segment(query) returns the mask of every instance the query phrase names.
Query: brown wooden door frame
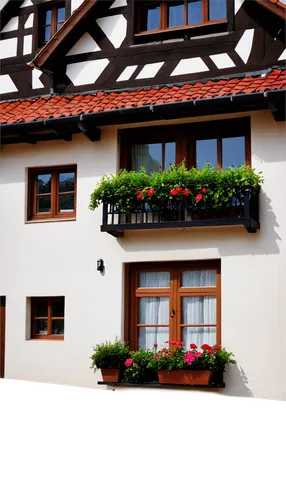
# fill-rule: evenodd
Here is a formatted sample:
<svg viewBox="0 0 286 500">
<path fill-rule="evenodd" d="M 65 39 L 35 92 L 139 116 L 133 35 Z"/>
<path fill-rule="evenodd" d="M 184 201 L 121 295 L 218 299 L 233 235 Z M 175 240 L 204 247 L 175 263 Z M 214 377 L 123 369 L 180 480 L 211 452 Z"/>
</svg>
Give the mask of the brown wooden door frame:
<svg viewBox="0 0 286 500">
<path fill-rule="evenodd" d="M 5 336 L 6 314 L 6 297 L 1 295 L 0 300 L 0 378 L 4 378 L 5 364 Z"/>
</svg>

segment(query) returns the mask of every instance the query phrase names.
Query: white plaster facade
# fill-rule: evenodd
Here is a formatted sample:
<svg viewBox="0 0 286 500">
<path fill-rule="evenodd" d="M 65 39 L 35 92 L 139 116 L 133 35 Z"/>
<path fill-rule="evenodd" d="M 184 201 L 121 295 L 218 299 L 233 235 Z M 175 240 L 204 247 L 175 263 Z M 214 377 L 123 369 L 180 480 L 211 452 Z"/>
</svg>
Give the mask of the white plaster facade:
<svg viewBox="0 0 286 500">
<path fill-rule="evenodd" d="M 32 145 L 22 144 L 3 147 L 0 174 L 0 235 L 0 295 L 6 296 L 6 354 L 5 377 L 90 387 L 95 387 L 101 375 L 94 375 L 90 367 L 89 357 L 92 353 L 92 346 L 105 340 L 113 340 L 116 335 L 123 336 L 124 263 L 142 261 L 166 261 L 212 259 L 221 259 L 222 281 L 222 344 L 235 353 L 238 365 L 229 367 L 225 376 L 226 388 L 221 390 L 221 394 L 259 397 L 286 400 L 286 318 L 285 314 L 286 294 L 286 220 L 284 187 L 286 183 L 285 126 L 283 122 L 275 122 L 270 110 L 251 113 L 251 134 L 252 166 L 264 174 L 265 180 L 261 197 L 260 221 L 261 229 L 255 234 L 248 234 L 244 228 L 195 228 L 153 231 L 132 231 L 117 239 L 100 231 L 101 209 L 92 212 L 88 208 L 90 194 L 103 173 L 115 173 L 118 167 L 117 127 L 103 127 L 101 142 L 92 143 L 82 135 L 74 136 L 72 143 L 56 141 Z M 27 167 L 61 165 L 77 163 L 77 221 L 25 223 L 27 194 Z M 65 295 L 65 341 L 46 341 L 28 340 L 28 325 L 27 296 L 48 296 Z M 104 276 L 95 270 L 97 258 L 103 258 L 106 267 Z M 199 121 L 215 118 L 205 117 L 195 119 Z"/>
</svg>

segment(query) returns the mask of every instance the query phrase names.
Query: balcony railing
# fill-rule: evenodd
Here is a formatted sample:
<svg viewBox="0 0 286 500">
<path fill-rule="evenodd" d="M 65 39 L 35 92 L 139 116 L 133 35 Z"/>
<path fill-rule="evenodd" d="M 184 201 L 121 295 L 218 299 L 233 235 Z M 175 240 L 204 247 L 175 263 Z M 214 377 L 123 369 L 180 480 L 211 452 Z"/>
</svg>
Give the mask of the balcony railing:
<svg viewBox="0 0 286 500">
<path fill-rule="evenodd" d="M 158 229 L 190 227 L 209 227 L 232 226 L 244 226 L 248 233 L 254 233 L 260 228 L 259 217 L 259 190 L 252 192 L 248 191 L 239 196 L 232 198 L 229 203 L 222 208 L 214 208 L 210 205 L 200 208 L 194 209 L 183 205 L 171 204 L 159 211 L 153 211 L 146 202 L 139 203 L 135 210 L 127 213 L 121 211 L 116 205 L 106 202 L 103 203 L 103 214 L 101 232 L 107 232 L 116 237 L 120 237 L 124 235 L 124 231 L 135 230 Z"/>
</svg>

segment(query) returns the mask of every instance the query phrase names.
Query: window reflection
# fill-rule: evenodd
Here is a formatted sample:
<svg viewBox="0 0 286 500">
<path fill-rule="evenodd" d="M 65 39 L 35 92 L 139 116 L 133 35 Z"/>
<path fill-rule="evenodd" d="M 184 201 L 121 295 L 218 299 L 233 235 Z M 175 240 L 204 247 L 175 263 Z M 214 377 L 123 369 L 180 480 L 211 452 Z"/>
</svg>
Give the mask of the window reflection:
<svg viewBox="0 0 286 500">
<path fill-rule="evenodd" d="M 222 138 L 222 168 L 225 169 L 231 166 L 235 166 L 236 167 L 240 165 L 244 165 L 246 163 L 245 148 L 245 137 L 232 137 L 228 138 Z"/>
<path fill-rule="evenodd" d="M 172 27 L 183 26 L 184 24 L 184 4 L 183 2 L 181 3 L 172 5 L 172 4 L 169 6 L 168 11 L 168 27 Z"/>
<path fill-rule="evenodd" d="M 146 31 L 159 29 L 160 25 L 160 6 L 158 5 L 152 6 L 148 5 L 143 7 L 142 11 L 141 30 L 142 31 Z"/>
<path fill-rule="evenodd" d="M 227 17 L 226 6 L 226 0 L 209 0 L 209 20 L 211 21 L 223 19 Z"/>
<path fill-rule="evenodd" d="M 133 145 L 131 154 L 132 156 L 132 170 L 139 171 L 143 166 L 148 174 L 150 174 L 156 171 L 158 172 L 162 170 L 163 162 L 164 157 L 164 169 L 170 168 L 170 163 L 175 163 L 176 157 L 176 142 L 168 142 L 166 143 L 153 143 L 145 144 Z"/>
<path fill-rule="evenodd" d="M 189 25 L 202 23 L 202 0 L 193 0 L 188 2 L 188 23 Z"/>
<path fill-rule="evenodd" d="M 196 140 L 196 166 L 200 169 L 205 166 L 206 163 L 210 163 L 213 167 L 217 168 L 217 139 L 207 139 L 203 140 Z"/>
</svg>

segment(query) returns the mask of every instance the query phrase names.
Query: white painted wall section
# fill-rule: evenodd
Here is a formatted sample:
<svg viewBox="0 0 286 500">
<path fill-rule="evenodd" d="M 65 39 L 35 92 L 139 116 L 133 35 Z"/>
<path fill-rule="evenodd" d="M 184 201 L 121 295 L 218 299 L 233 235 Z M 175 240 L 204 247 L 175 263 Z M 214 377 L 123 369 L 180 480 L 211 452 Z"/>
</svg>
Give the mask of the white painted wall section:
<svg viewBox="0 0 286 500">
<path fill-rule="evenodd" d="M 18 30 L 19 22 L 19 18 L 17 15 L 16 17 L 12 17 L 2 30 L 1 33 L 4 33 L 12 31 Z"/>
<path fill-rule="evenodd" d="M 74 55 L 99 51 L 101 50 L 100 48 L 89 33 L 85 33 L 76 43 L 70 50 L 66 55 L 69 56 Z"/>
<path fill-rule="evenodd" d="M 115 2 L 108 8 L 110 9 L 123 7 L 127 5 L 127 1 L 125 0 L 115 0 Z"/>
<path fill-rule="evenodd" d="M 23 55 L 26 55 L 31 53 L 32 51 L 32 43 L 33 35 L 26 35 L 25 37 L 24 35 L 23 50 Z"/>
<path fill-rule="evenodd" d="M 244 0 L 235 0 L 234 5 L 234 13 L 237 14 L 237 13 L 243 4 L 244 2 Z"/>
<path fill-rule="evenodd" d="M 286 59 L 286 49 L 284 49 L 284 50 L 278 59 L 279 61 L 282 60 Z"/>
<path fill-rule="evenodd" d="M 227 53 L 222 53 L 220 54 L 210 55 L 210 57 L 216 66 L 220 69 L 229 68 L 229 67 L 233 67 L 236 65 L 235 64 Z"/>
<path fill-rule="evenodd" d="M 115 48 L 119 48 L 124 40 L 126 36 L 127 25 L 127 21 L 123 15 L 117 15 L 98 19 L 96 21 L 99 26 L 105 34 Z"/>
<path fill-rule="evenodd" d="M 14 83 L 9 75 L 5 74 L 6 75 L 0 75 L 0 95 L 3 94 L 13 92 L 17 92 L 18 90 Z"/>
<path fill-rule="evenodd" d="M 120 75 L 117 79 L 117 81 L 125 81 L 130 79 L 130 78 L 133 74 L 136 69 L 137 69 L 138 65 L 134 65 L 130 66 L 127 66 Z"/>
<path fill-rule="evenodd" d="M 0 59 L 3 59 L 13 57 L 17 55 L 17 43 L 18 39 L 16 38 L 11 38 L 9 39 L 0 41 Z"/>
<path fill-rule="evenodd" d="M 235 48 L 235 50 L 244 62 L 246 64 L 249 58 L 252 48 L 253 41 L 254 35 L 254 27 L 253 29 L 249 29 L 245 31 L 237 44 Z"/>
<path fill-rule="evenodd" d="M 158 63 L 153 63 L 147 64 L 145 65 L 137 76 L 136 79 L 139 79 L 152 78 L 156 75 L 162 66 L 163 66 L 164 62 L 156 62 Z"/>
<path fill-rule="evenodd" d="M 25 0 L 21 6 L 19 7 L 21 8 L 30 7 L 28 6 L 33 6 L 33 3 L 29 0 Z"/>
<path fill-rule="evenodd" d="M 37 89 L 44 88 L 44 86 L 40 79 L 40 77 L 42 74 L 42 73 L 39 69 L 35 68 L 33 68 L 32 73 L 32 87 L 33 89 Z"/>
<path fill-rule="evenodd" d="M 78 8 L 83 2 L 85 0 L 71 0 L 71 12 L 72 12 Z"/>
<path fill-rule="evenodd" d="M 109 59 L 103 58 L 105 59 L 100 59 L 96 60 L 77 63 L 67 65 L 66 73 L 74 85 L 82 85 L 94 83 L 105 69 L 109 63 Z"/>
<path fill-rule="evenodd" d="M 33 13 L 31 14 L 30 14 L 26 22 L 25 23 L 24 27 L 25 29 L 32 28 L 34 23 L 34 13 Z"/>
<path fill-rule="evenodd" d="M 194 57 L 196 58 L 192 58 L 182 59 L 175 68 L 171 74 L 171 76 L 183 75 L 185 74 L 198 73 L 202 72 L 209 71 L 209 69 L 202 59 L 199 57 Z"/>
</svg>

